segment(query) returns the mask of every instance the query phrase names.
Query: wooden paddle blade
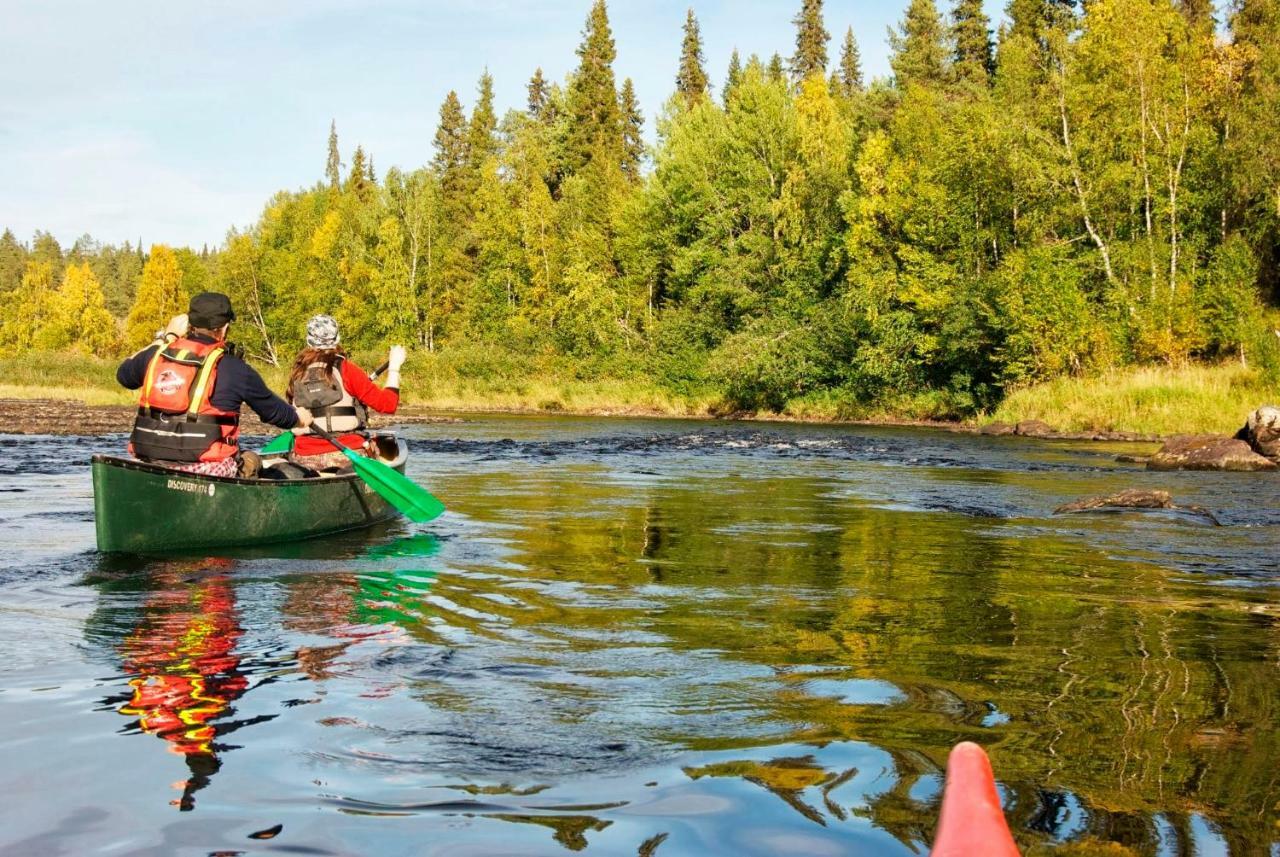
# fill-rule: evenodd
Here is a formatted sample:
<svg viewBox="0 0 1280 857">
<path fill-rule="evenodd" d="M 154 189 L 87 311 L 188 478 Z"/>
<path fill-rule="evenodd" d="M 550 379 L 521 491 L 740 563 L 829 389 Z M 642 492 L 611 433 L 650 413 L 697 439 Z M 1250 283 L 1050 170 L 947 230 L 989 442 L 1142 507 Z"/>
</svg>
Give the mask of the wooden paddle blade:
<svg viewBox="0 0 1280 857">
<path fill-rule="evenodd" d="M 278 435 L 263 447 L 260 451 L 260 455 L 270 455 L 286 453 L 292 450 L 294 444 L 295 436 L 292 432 L 287 431 Z"/>
<path fill-rule="evenodd" d="M 445 509 L 443 503 L 434 496 L 388 465 L 344 448 L 343 451 L 352 463 L 356 471 L 372 489 L 408 518 L 419 523 L 427 522 L 439 516 Z"/>
</svg>

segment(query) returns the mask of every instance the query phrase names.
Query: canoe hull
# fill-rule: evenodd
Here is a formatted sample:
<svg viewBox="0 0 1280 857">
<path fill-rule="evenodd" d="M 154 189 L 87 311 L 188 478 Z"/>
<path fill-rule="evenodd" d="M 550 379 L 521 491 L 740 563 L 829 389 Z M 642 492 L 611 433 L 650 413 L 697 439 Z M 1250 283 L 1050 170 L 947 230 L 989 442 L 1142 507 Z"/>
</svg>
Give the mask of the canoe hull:
<svg viewBox="0 0 1280 857">
<path fill-rule="evenodd" d="M 262 544 L 310 538 L 366 527 L 394 517 L 399 513 L 355 475 L 324 478 L 276 481 L 213 477 L 185 473 L 132 460 L 107 456 L 95 456 L 92 462 L 97 548 L 104 552 L 149 553 L 227 546 Z M 405 456 L 402 450 L 393 466 L 403 471 Z"/>
</svg>

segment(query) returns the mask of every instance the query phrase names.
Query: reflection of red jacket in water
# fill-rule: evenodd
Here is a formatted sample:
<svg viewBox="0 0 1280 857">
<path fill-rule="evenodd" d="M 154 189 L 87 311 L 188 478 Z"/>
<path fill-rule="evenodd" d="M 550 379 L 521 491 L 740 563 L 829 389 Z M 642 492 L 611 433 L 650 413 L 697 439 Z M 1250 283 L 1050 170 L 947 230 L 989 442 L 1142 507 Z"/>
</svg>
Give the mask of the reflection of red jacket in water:
<svg viewBox="0 0 1280 857">
<path fill-rule="evenodd" d="M 127 671 L 136 675 L 129 683 L 133 690 L 132 699 L 119 712 L 137 717 L 140 729 L 169 741 L 173 752 L 185 756 L 194 776 L 184 784 L 184 796 L 177 804 L 188 810 L 194 805 L 192 793 L 207 784 L 208 778 L 219 766 L 212 742 L 216 731 L 211 722 L 228 710 L 232 702 L 246 691 L 249 681 L 237 671 L 241 658 L 232 651 L 243 633 L 235 614 L 234 591 L 227 577 L 217 577 L 191 585 L 171 580 L 147 602 L 148 619 L 121 644 Z"/>
</svg>

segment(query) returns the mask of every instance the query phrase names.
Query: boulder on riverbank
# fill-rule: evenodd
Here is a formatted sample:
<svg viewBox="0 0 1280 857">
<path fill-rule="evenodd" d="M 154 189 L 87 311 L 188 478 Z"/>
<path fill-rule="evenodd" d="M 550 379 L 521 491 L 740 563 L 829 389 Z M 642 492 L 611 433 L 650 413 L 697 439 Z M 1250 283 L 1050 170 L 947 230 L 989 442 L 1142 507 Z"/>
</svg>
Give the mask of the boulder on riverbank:
<svg viewBox="0 0 1280 857">
<path fill-rule="evenodd" d="M 1180 435 L 1169 439 L 1147 462 L 1147 469 L 1159 471 L 1184 470 L 1210 470 L 1242 472 L 1278 470 L 1277 463 L 1259 454 L 1244 440 L 1216 435 Z"/>
<path fill-rule="evenodd" d="M 1055 514 L 1067 514 L 1087 512 L 1102 512 L 1132 510 L 1170 510 L 1199 516 L 1216 525 L 1221 524 L 1209 510 L 1197 505 L 1179 506 L 1173 503 L 1171 494 L 1165 490 L 1128 489 L 1116 494 L 1086 498 L 1062 505 L 1055 509 Z"/>
<path fill-rule="evenodd" d="M 1254 451 L 1280 465 L 1280 407 L 1269 405 L 1260 407 L 1249 416 L 1245 426 L 1237 433 L 1236 438 L 1248 442 Z"/>
</svg>

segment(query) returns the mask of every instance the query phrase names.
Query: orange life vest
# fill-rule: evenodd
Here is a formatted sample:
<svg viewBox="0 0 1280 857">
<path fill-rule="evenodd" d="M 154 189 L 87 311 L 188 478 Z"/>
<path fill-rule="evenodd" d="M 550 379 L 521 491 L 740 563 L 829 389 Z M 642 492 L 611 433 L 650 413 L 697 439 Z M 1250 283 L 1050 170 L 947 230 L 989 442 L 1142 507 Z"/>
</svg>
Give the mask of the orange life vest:
<svg viewBox="0 0 1280 857">
<path fill-rule="evenodd" d="M 147 367 L 129 447 L 131 453 L 142 459 L 187 462 L 224 460 L 238 452 L 239 412 L 220 410 L 211 404 L 210 397 L 215 387 L 218 364 L 225 353 L 222 345 L 181 338 L 157 350 Z"/>
</svg>

